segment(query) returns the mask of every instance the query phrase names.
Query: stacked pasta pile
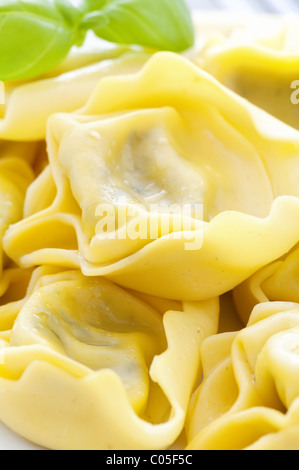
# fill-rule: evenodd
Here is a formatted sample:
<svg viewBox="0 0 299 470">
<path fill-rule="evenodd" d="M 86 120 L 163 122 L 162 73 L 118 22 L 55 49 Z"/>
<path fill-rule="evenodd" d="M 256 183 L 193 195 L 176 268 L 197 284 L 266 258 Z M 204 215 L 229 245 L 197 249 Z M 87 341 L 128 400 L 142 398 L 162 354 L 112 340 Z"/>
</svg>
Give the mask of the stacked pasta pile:
<svg viewBox="0 0 299 470">
<path fill-rule="evenodd" d="M 153 54 L 113 47 L 105 51 L 81 52 L 47 77 L 30 82 L 6 84 L 6 100 L 0 124 L 0 272 L 0 420 L 20 435 L 49 449 L 166 449 L 175 446 L 187 449 L 298 449 L 299 425 L 299 389 L 296 377 L 299 371 L 299 245 L 299 108 L 290 103 L 290 86 L 299 63 L 299 54 L 290 47 L 297 28 L 290 20 L 264 20 L 264 37 L 254 35 L 247 23 L 221 21 L 213 25 L 203 16 L 198 23 L 198 45 L 185 55 L 163 52 Z M 203 207 L 202 214 L 190 214 L 188 230 L 174 229 L 186 222 L 184 213 L 169 214 L 165 207 L 187 205 Z M 158 221 L 158 233 L 131 234 L 138 208 L 138 220 L 152 224 L 154 215 Z M 124 209 L 129 218 L 103 230 L 107 215 L 101 208 L 112 208 L 117 215 Z M 164 204 L 164 211 L 154 214 L 149 210 L 152 204 Z M 193 238 L 201 243 L 200 247 L 187 246 Z M 168 231 L 161 226 L 170 215 Z"/>
</svg>

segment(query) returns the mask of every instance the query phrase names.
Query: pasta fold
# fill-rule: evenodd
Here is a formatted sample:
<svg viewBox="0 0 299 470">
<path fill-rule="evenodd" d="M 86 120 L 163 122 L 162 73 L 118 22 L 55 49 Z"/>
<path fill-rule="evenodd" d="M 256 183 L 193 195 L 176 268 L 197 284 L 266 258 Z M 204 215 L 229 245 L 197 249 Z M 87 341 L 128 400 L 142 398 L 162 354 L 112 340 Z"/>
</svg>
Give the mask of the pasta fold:
<svg viewBox="0 0 299 470">
<path fill-rule="evenodd" d="M 233 294 L 234 301 L 239 315 L 242 320 L 246 324 L 255 305 L 265 302 L 272 301 L 299 302 L 298 270 L 299 266 L 299 250 L 297 245 L 291 252 L 282 257 L 278 260 L 268 265 L 257 272 L 234 289 Z"/>
<path fill-rule="evenodd" d="M 298 449 L 298 441 L 293 440 L 298 428 L 298 388 L 293 378 L 298 372 L 298 359 L 297 355 L 299 307 L 297 303 L 285 302 L 263 302 L 254 308 L 246 328 L 238 332 L 226 333 L 208 338 L 201 346 L 204 380 L 192 398 L 187 428 L 189 444 L 188 449 L 236 450 L 261 448 L 265 450 L 282 447 Z M 288 436 L 292 437 L 287 444 Z"/>
<path fill-rule="evenodd" d="M 0 157 L 0 277 L 2 272 L 3 264 L 5 261 L 2 245 L 2 239 L 8 227 L 22 218 L 23 214 L 23 207 L 26 189 L 33 180 L 33 172 L 27 163 L 21 159 L 10 155 L 4 152 Z"/>
<path fill-rule="evenodd" d="M 132 75 L 102 79 L 88 104 L 79 113 L 54 115 L 49 119 L 47 139 L 49 165 L 28 190 L 25 205 L 25 219 L 9 228 L 4 239 L 5 251 L 18 265 L 29 267 L 50 263 L 69 268 L 80 268 L 85 276 L 104 276 L 125 287 L 162 298 L 197 301 L 219 296 L 232 289 L 259 269 L 288 252 L 299 240 L 299 223 L 298 175 L 299 169 L 299 133 L 235 95 L 186 59 L 171 53 L 156 53 L 141 71 Z M 112 227 L 106 215 L 112 209 Z M 158 226 L 155 234 L 150 233 L 155 221 Z M 186 216 L 185 207 L 192 208 Z"/>
<path fill-rule="evenodd" d="M 41 267 L 34 271 L 27 293 L 19 305 L 20 309 L 10 331 L 2 331 L 0 375 L 1 400 L 0 405 L 0 419 L 14 431 L 42 446 L 52 449 L 163 449 L 173 444 L 183 430 L 189 399 L 200 370 L 199 346 L 206 337 L 217 332 L 219 310 L 218 299 L 195 303 L 167 301 L 124 290 L 104 278 L 87 278 L 79 271 L 64 271 L 55 267 Z M 16 310 L 16 304 L 11 304 L 11 309 Z M 0 308 L 0 318 L 4 315 Z"/>
<path fill-rule="evenodd" d="M 81 108 L 91 96 L 99 81 L 105 76 L 131 73 L 140 69 L 147 59 L 148 55 L 146 52 L 133 51 L 124 47 L 108 46 L 99 41 L 88 40 L 83 48 L 72 52 L 65 62 L 56 69 L 43 76 L 31 81 L 5 83 L 5 103 L 0 109 L 0 139 L 15 141 L 39 141 L 44 139 L 46 135 L 47 120 L 53 113 L 62 112 L 72 112 Z M 30 109 L 30 118 L 27 116 Z"/>
<path fill-rule="evenodd" d="M 276 16 L 259 15 L 249 16 L 249 18 L 239 17 L 233 19 L 222 15 L 218 21 L 205 15 L 196 19 L 198 38 L 197 52 L 192 57 L 195 62 L 214 76 L 222 83 L 243 97 L 289 125 L 299 129 L 299 113 L 297 84 L 299 59 L 298 37 L 299 25 L 299 18 L 295 15 Z"/>
</svg>

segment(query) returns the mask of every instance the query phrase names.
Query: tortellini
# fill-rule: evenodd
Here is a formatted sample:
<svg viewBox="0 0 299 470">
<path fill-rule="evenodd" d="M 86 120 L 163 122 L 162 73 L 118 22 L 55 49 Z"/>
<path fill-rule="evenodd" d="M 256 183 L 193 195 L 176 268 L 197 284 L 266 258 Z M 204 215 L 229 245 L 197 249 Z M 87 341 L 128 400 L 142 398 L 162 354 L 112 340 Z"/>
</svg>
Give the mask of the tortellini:
<svg viewBox="0 0 299 470">
<path fill-rule="evenodd" d="M 138 74 L 126 77 L 111 77 L 101 81 L 93 97 L 80 113 L 55 115 L 49 118 L 47 140 L 50 164 L 28 192 L 26 203 L 28 217 L 8 230 L 5 237 L 5 251 L 17 263 L 27 267 L 49 263 L 79 268 L 88 276 L 103 275 L 122 285 L 148 294 L 171 299 L 202 300 L 221 295 L 236 286 L 259 268 L 281 256 L 295 245 L 299 236 L 299 134 L 230 92 L 186 59 L 170 53 L 157 53 Z M 105 209 L 108 205 L 112 210 L 112 220 L 124 206 L 126 215 L 133 206 L 138 208 L 131 216 L 107 228 Z M 162 224 L 166 216 L 171 220 L 167 231 L 159 230 L 153 238 L 149 232 L 155 218 Z M 169 213 L 171 206 L 201 208 L 187 217 L 183 212 Z M 166 206 L 166 211 L 157 214 L 151 210 L 153 204 Z M 145 221 L 149 223 L 140 236 L 137 226 Z M 53 200 L 45 201 L 45 192 Z M 289 175 L 287 181 L 284 176 L 286 171 Z"/>
<path fill-rule="evenodd" d="M 201 40 L 194 61 L 218 79 L 223 84 L 236 92 L 241 96 L 288 124 L 299 130 L 299 117 L 298 94 L 295 89 L 298 85 L 299 49 L 299 18 L 295 15 L 288 15 L 284 17 L 272 15 L 255 15 L 245 19 L 241 17 L 226 21 L 222 20 L 218 22 L 209 16 L 200 15 L 197 20 L 198 33 Z M 208 23 L 209 27 L 209 33 L 206 32 Z"/>
<path fill-rule="evenodd" d="M 78 271 L 62 271 L 54 267 L 44 267 L 34 271 L 29 290 L 22 303 L 18 303 L 20 309 L 10 331 L 3 334 L 1 354 L 4 359 L 0 367 L 0 386 L 1 392 L 0 419 L 17 432 L 40 445 L 56 449 L 162 449 L 171 445 L 182 432 L 189 401 L 200 367 L 199 346 L 205 337 L 217 332 L 219 310 L 218 299 L 199 302 L 177 302 L 141 296 L 137 293 L 127 291 L 103 278 L 87 278 Z M 15 302 L 9 307 L 15 311 Z"/>
<path fill-rule="evenodd" d="M 189 444 L 187 449 L 212 450 L 270 449 L 298 449 L 298 433 L 296 442 L 294 436 L 298 431 L 298 417 L 299 393 L 297 382 L 294 378 L 298 373 L 298 349 L 299 339 L 298 332 L 299 304 L 288 302 L 264 302 L 255 307 L 246 328 L 234 333 L 226 333 L 208 338 L 202 345 L 201 351 L 204 373 L 204 379 L 192 399 L 192 411 L 189 417 L 187 428 Z M 288 443 L 288 436 L 293 434 Z"/>
<path fill-rule="evenodd" d="M 59 450 L 240 450 L 299 450 L 299 387 L 296 378 L 299 371 L 299 141 L 298 108 L 290 103 L 291 83 L 296 77 L 299 61 L 297 18 L 212 16 L 202 13 L 194 18 L 197 36 L 195 47 L 181 55 L 94 42 L 90 36 L 82 49 L 74 48 L 65 62 L 47 74 L 29 82 L 5 83 L 5 104 L 0 103 L 0 422 L 40 448 Z"/>
<path fill-rule="evenodd" d="M 45 138 L 48 118 L 55 112 L 72 112 L 81 108 L 92 94 L 100 79 L 106 76 L 131 73 L 140 69 L 148 57 L 147 51 L 134 51 L 124 47 L 107 46 L 105 43 L 98 46 L 96 41 L 88 40 L 83 49 L 75 50 L 61 66 L 36 80 L 25 82 L 12 82 L 5 85 L 5 103 L 0 109 L 0 139 L 16 141 L 39 141 Z M 28 110 L 30 110 L 30 119 L 28 119 Z"/>
<path fill-rule="evenodd" d="M 2 247 L 2 242 L 4 234 L 8 227 L 22 218 L 23 214 L 23 207 L 26 190 L 33 179 L 33 172 L 29 165 L 26 162 L 10 153 L 2 152 L 0 148 L 0 276 L 5 259 Z"/>
<path fill-rule="evenodd" d="M 242 320 L 247 323 L 252 310 L 257 304 L 270 301 L 287 301 L 299 303 L 299 280 L 298 276 L 299 264 L 299 249 L 297 245 L 291 252 L 263 268 L 252 276 L 236 287 L 233 292 L 234 301 L 239 315 Z"/>
</svg>

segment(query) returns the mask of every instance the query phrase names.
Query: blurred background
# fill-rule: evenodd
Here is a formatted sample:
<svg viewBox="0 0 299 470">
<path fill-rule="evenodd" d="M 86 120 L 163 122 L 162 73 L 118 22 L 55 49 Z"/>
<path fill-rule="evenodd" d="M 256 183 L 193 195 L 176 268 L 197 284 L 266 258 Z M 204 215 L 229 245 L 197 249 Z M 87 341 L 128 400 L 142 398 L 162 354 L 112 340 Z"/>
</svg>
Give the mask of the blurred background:
<svg viewBox="0 0 299 470">
<path fill-rule="evenodd" d="M 251 12 L 282 13 L 290 13 L 294 12 L 299 13 L 299 0 L 186 0 L 189 6 L 194 9 L 211 10 L 232 10 L 238 12 Z"/>
</svg>

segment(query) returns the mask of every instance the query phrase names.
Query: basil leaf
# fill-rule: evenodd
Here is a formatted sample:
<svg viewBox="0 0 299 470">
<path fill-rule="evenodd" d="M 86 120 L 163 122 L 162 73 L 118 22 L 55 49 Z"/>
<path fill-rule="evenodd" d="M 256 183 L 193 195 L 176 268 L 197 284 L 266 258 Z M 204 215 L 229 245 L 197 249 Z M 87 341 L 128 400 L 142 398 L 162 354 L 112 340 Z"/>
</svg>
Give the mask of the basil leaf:
<svg viewBox="0 0 299 470">
<path fill-rule="evenodd" d="M 85 6 L 88 11 L 83 20 L 81 27 L 93 30 L 97 36 L 110 42 L 143 46 L 158 50 L 168 50 L 177 52 L 182 51 L 192 46 L 194 42 L 194 29 L 190 12 L 184 0 L 85 0 Z"/>
<path fill-rule="evenodd" d="M 0 0 L 0 81 L 7 81 L 29 79 L 40 75 L 57 66 L 67 55 L 73 45 L 81 45 L 89 29 L 93 30 L 97 36 L 111 42 L 129 45 L 134 44 L 158 50 L 182 51 L 190 47 L 194 41 L 194 32 L 191 16 L 184 0 Z"/>
<path fill-rule="evenodd" d="M 7 81 L 32 78 L 45 72 L 58 65 L 66 56 L 72 46 L 80 36 L 79 25 L 83 16 L 82 12 L 64 0 L 1 0 L 0 5 L 0 80 Z"/>
</svg>

